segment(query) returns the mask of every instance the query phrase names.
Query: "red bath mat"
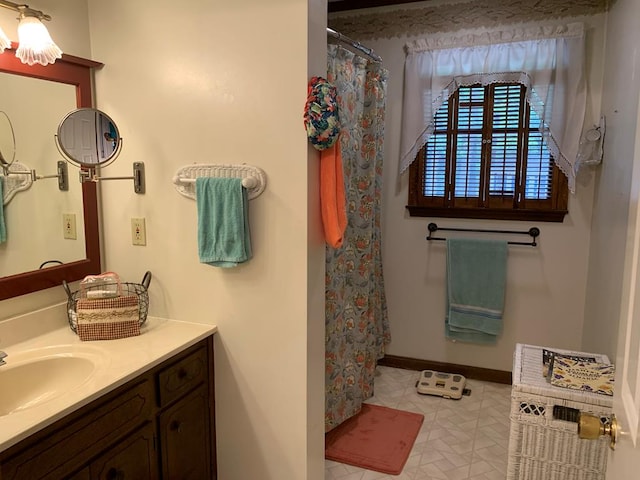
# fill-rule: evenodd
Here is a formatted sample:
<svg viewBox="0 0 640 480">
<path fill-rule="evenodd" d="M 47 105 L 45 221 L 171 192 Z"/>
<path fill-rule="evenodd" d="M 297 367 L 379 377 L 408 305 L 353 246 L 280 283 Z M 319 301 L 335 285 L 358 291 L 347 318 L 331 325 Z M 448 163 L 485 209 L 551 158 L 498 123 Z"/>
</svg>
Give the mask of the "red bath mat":
<svg viewBox="0 0 640 480">
<path fill-rule="evenodd" d="M 331 460 L 363 468 L 393 475 L 400 474 L 407 460 L 424 419 L 424 415 L 375 405 L 363 404 L 360 412 L 326 434 L 325 441 L 325 458 Z"/>
</svg>

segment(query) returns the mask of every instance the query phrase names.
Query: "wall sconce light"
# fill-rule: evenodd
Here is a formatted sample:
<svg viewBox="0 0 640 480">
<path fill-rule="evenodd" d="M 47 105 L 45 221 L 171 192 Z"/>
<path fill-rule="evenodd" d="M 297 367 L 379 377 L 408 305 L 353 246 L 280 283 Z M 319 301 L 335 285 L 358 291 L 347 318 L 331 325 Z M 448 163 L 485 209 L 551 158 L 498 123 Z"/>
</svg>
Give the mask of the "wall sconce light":
<svg viewBox="0 0 640 480">
<path fill-rule="evenodd" d="M 2 29 L 0 27 L 0 53 L 3 53 L 4 50 L 11 47 L 11 43 L 9 39 Z"/>
<path fill-rule="evenodd" d="M 0 0 L 0 6 L 15 11 L 19 12 L 18 39 L 18 48 L 16 51 L 16 57 L 20 59 L 22 63 L 30 65 L 39 64 L 44 66 L 54 63 L 56 59 L 61 58 L 62 52 L 60 48 L 53 42 L 49 33 L 42 20 L 51 20 L 51 17 L 41 11 L 32 9 L 28 5 L 18 4 L 4 0 Z M 6 49 L 11 47 L 11 42 L 5 33 L 0 28 L 0 54 Z"/>
</svg>

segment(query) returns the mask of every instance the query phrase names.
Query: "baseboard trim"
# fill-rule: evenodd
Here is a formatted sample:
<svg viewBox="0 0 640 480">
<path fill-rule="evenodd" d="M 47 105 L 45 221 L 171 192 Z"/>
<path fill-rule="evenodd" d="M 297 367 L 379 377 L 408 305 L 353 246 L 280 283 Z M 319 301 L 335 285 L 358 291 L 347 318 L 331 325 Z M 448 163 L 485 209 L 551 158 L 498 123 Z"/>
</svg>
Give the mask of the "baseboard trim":
<svg viewBox="0 0 640 480">
<path fill-rule="evenodd" d="M 432 370 L 442 372 L 462 374 L 466 379 L 474 379 L 509 385 L 512 384 L 512 373 L 509 371 L 504 371 L 440 362 L 412 358 L 392 355 L 386 355 L 381 359 L 377 361 L 379 365 L 418 371 L 427 370 Z"/>
</svg>

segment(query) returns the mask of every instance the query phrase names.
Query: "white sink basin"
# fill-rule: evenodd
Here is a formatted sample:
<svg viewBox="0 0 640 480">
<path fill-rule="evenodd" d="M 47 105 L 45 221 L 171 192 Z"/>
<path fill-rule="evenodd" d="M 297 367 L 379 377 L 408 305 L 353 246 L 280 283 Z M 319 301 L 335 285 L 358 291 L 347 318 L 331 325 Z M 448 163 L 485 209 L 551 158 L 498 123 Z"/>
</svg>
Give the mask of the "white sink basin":
<svg viewBox="0 0 640 480">
<path fill-rule="evenodd" d="M 105 356 L 98 349 L 88 346 L 69 345 L 63 346 L 48 347 L 40 349 L 11 353 L 5 359 L 6 365 L 0 366 L 0 417 L 21 411 L 36 406 L 65 394 L 70 393 L 90 379 L 98 367 L 105 363 Z"/>
</svg>

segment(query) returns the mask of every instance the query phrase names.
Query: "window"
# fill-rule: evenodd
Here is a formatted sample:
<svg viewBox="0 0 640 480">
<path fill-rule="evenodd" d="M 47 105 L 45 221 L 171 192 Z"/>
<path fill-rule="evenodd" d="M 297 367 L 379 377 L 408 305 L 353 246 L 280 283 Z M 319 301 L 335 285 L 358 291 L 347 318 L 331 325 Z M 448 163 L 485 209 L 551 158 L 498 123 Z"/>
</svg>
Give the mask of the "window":
<svg viewBox="0 0 640 480">
<path fill-rule="evenodd" d="M 562 221 L 567 211 L 568 190 L 566 177 L 555 164 L 539 132 L 540 119 L 525 99 L 526 87 L 517 83 L 494 83 L 486 86 L 478 85 L 460 87 L 438 111 L 434 119 L 434 131 L 411 165 L 408 209 L 412 216 L 428 216 L 522 220 Z"/>
</svg>

